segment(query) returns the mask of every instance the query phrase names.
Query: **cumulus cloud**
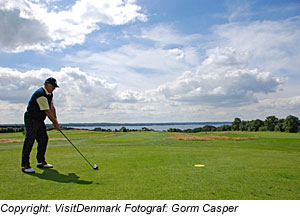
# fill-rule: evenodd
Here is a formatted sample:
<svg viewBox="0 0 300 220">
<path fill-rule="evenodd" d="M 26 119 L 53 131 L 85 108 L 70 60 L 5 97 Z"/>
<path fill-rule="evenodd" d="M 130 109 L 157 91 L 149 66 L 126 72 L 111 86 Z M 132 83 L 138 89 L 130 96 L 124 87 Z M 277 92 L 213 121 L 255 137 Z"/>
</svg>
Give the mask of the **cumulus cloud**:
<svg viewBox="0 0 300 220">
<path fill-rule="evenodd" d="M 52 76 L 56 78 L 60 87 L 55 92 L 55 105 L 61 108 L 63 113 L 72 112 L 82 113 L 90 109 L 96 108 L 107 109 L 112 102 L 119 100 L 117 93 L 117 85 L 115 84 L 109 83 L 97 77 L 92 76 L 76 68 L 65 67 L 57 71 L 52 71 L 48 69 L 32 70 L 33 71 L 21 72 L 7 68 L 0 68 L 0 101 L 10 103 L 8 104 L 22 105 L 24 106 L 24 110 L 29 99 L 33 92 L 38 88 L 42 86 L 46 78 Z M 19 113 L 17 115 L 23 114 Z"/>
<path fill-rule="evenodd" d="M 230 120 L 237 115 L 231 113 L 239 110 L 250 117 L 252 111 L 254 117 L 264 117 L 275 110 L 279 118 L 287 111 L 291 112 L 299 109 L 299 97 L 275 99 L 256 100 L 255 94 L 259 92 L 274 92 L 282 82 L 277 78 L 266 72 L 246 69 L 234 70 L 227 67 L 222 70 L 222 65 L 218 64 L 218 70 L 210 73 L 208 66 L 215 65 L 214 61 L 208 63 L 206 59 L 196 72 L 186 72 L 175 80 L 162 85 L 155 89 L 140 92 L 129 90 L 123 91 L 118 89 L 119 85 L 111 83 L 83 71 L 78 68 L 65 67 L 57 71 L 42 69 L 23 72 L 7 68 L 0 68 L 0 108 L 1 123 L 7 123 L 22 122 L 23 115 L 29 98 L 36 89 L 41 86 L 47 77 L 52 76 L 56 78 L 60 86 L 54 93 L 54 103 L 57 108 L 59 117 L 64 120 L 60 122 L 98 122 L 105 121 L 109 122 L 166 121 L 176 121 L 205 120 Z M 222 54 L 221 48 L 215 50 Z M 207 71 L 204 70 L 207 65 Z"/>
<path fill-rule="evenodd" d="M 20 17 L 20 10 L 16 9 L 11 11 L 4 11 L 0 10 L 0 29 L 1 33 L 0 38 L 0 49 L 3 51 L 13 51 L 17 52 L 23 50 L 23 48 L 34 49 L 40 49 L 47 43 L 51 42 L 51 38 L 48 32 L 47 26 L 38 20 L 33 19 L 29 19 Z"/>
<path fill-rule="evenodd" d="M 272 99 L 267 99 L 261 100 L 257 105 L 257 109 L 258 107 L 261 111 L 263 109 L 269 111 L 280 111 L 281 115 L 283 115 L 287 113 L 285 112 L 290 112 L 290 114 L 296 114 L 297 116 L 300 106 L 300 96 L 291 96 L 293 97 L 281 98 L 277 98 L 276 100 Z"/>
<path fill-rule="evenodd" d="M 299 115 L 300 100 L 300 96 L 294 96 L 280 98 L 276 97 L 274 98 L 268 98 L 259 100 L 258 103 L 255 103 L 251 105 L 243 106 L 236 108 L 232 111 L 234 113 L 230 113 L 228 114 L 232 114 L 232 118 L 236 117 L 236 113 L 238 112 L 239 116 L 240 117 L 245 120 L 250 120 L 258 118 L 263 119 L 265 119 L 267 116 L 274 115 L 279 118 L 284 118 L 288 116 L 289 115 L 295 115 L 295 116 Z"/>
<path fill-rule="evenodd" d="M 128 91 L 121 92 L 119 95 L 118 101 L 124 103 L 132 103 L 143 102 L 144 100 L 143 94 L 141 93 L 140 92 L 127 90 Z"/>
<path fill-rule="evenodd" d="M 13 104 L 7 101 L 4 101 L 0 100 L 0 123 L 5 123 L 9 124 L 14 123 L 21 123 L 23 122 L 23 118 L 26 107 L 24 104 L 19 104 L 13 103 Z"/>
<path fill-rule="evenodd" d="M 0 68 L 0 100 L 5 101 L 7 101 L 11 103 L 23 103 L 24 99 L 28 99 L 31 94 L 33 87 L 43 84 L 43 80 L 45 80 L 47 76 L 45 71 L 41 71 L 37 76 L 35 71 L 31 71 L 24 73 L 19 72 L 19 71 L 7 68 Z"/>
<path fill-rule="evenodd" d="M 212 50 L 208 51 L 208 56 L 198 68 L 196 72 L 186 71 L 174 81 L 161 85 L 156 89 L 157 93 L 164 96 L 168 100 L 183 102 L 187 102 L 195 104 L 207 104 L 213 106 L 237 106 L 257 102 L 256 93 L 268 93 L 275 92 L 279 85 L 283 83 L 283 79 L 273 76 L 271 73 L 247 68 L 247 53 L 240 53 L 231 48 L 217 48 Z"/>
<path fill-rule="evenodd" d="M 9 105 L 22 106 L 24 110 L 29 99 L 33 92 L 44 84 L 45 79 L 51 76 L 57 79 L 60 88 L 55 90 L 55 105 L 61 108 L 63 113 L 72 112 L 79 112 L 90 118 L 92 116 L 87 113 L 93 110 L 98 111 L 98 109 L 109 111 L 111 109 L 111 105 L 115 103 L 130 104 L 142 103 L 146 101 L 146 96 L 140 92 L 128 90 L 124 91 L 120 91 L 117 84 L 108 82 L 96 76 L 94 76 L 77 68 L 65 67 L 56 72 L 49 69 L 42 69 L 23 72 L 8 68 L 0 68 L 0 99 L 1 103 L 7 102 Z"/>
<path fill-rule="evenodd" d="M 237 22 L 214 26 L 212 37 L 212 44 L 219 46 L 220 45 L 234 48 L 240 51 L 248 51 L 250 57 L 249 61 L 249 65 L 263 69 L 278 74 L 297 75 L 298 71 L 298 65 L 297 63 L 300 58 L 300 46 L 298 42 L 300 41 L 300 16 L 287 19 L 275 21 L 258 21 L 246 23 Z"/>
<path fill-rule="evenodd" d="M 64 48 L 70 45 L 81 44 L 85 41 L 86 35 L 100 28 L 100 24 L 113 25 L 120 25 L 137 20 L 145 21 L 147 19 L 146 15 L 140 13 L 141 7 L 136 4 L 135 1 L 111 0 L 96 1 L 90 0 L 82 0 L 78 1 L 69 8 L 60 10 L 51 8 L 46 4 L 39 1 L 24 0 L 12 1 L 4 0 L 0 5 L 0 28 L 1 32 L 0 45 L 0 50 L 8 52 L 18 52 L 30 49 L 43 50 L 57 48 Z M 13 35 L 12 39 L 9 38 Z"/>
</svg>

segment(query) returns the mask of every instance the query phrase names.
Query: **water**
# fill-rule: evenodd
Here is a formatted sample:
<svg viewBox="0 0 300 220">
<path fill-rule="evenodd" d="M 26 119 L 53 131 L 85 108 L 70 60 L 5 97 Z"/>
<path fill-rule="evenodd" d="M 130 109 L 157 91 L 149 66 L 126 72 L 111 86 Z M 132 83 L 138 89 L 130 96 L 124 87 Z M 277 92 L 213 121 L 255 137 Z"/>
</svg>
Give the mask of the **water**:
<svg viewBox="0 0 300 220">
<path fill-rule="evenodd" d="M 83 125 L 66 125 L 65 127 L 80 129 L 85 129 L 92 130 L 96 128 L 109 129 L 113 131 L 116 129 L 118 130 L 124 127 L 131 130 L 137 130 L 141 129 L 145 127 L 149 129 L 152 129 L 156 131 L 166 131 L 170 128 L 175 128 L 183 130 L 190 129 L 192 129 L 202 127 L 206 125 L 211 125 L 217 127 L 221 126 L 222 125 L 230 125 L 233 123 L 229 122 L 201 122 L 197 123 L 152 123 L 146 124 L 148 123 L 134 124 L 103 124 L 87 125 L 81 124 Z"/>
</svg>

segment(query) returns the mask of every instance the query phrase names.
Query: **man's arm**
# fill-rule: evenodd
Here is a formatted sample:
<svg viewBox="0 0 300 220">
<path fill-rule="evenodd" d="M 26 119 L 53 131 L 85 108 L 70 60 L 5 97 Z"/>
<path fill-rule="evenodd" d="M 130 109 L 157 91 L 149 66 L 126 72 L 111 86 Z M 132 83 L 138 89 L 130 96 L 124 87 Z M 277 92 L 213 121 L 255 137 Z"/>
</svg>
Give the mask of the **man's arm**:
<svg viewBox="0 0 300 220">
<path fill-rule="evenodd" d="M 50 109 L 56 119 L 57 119 L 56 112 L 56 110 L 54 106 L 53 102 L 51 102 Z"/>
<path fill-rule="evenodd" d="M 46 97 L 42 96 L 38 98 L 37 97 L 37 102 L 39 106 L 40 110 L 45 111 L 45 112 L 48 117 L 52 122 L 54 126 L 57 130 L 60 130 L 60 127 L 57 120 L 56 114 L 56 110 L 53 104 L 51 101 L 50 108 Z"/>
<path fill-rule="evenodd" d="M 56 114 L 56 112 L 54 116 L 53 112 L 49 109 L 48 109 L 46 110 L 45 111 L 45 112 L 47 116 L 52 122 L 54 126 L 57 130 L 60 130 L 60 127 L 57 120 L 55 116 Z M 54 111 L 55 113 L 55 109 L 54 107 Z"/>
</svg>

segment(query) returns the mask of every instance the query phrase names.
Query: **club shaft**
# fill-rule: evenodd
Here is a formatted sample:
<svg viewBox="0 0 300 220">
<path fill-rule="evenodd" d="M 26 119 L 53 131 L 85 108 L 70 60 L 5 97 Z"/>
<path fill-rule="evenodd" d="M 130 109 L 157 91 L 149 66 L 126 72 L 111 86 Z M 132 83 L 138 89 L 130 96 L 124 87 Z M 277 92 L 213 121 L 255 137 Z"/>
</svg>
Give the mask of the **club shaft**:
<svg viewBox="0 0 300 220">
<path fill-rule="evenodd" d="M 93 169 L 93 166 L 85 157 L 78 149 L 70 140 L 61 130 L 59 130 L 62 134 L 69 142 L 77 151 L 85 160 Z"/>
</svg>

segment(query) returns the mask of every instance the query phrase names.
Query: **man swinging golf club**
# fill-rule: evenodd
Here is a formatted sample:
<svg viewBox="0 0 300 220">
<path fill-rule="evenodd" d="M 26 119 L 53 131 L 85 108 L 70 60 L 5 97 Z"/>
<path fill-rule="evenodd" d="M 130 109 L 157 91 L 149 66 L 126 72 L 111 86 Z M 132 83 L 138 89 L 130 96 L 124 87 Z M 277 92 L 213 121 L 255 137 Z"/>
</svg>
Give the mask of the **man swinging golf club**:
<svg viewBox="0 0 300 220">
<path fill-rule="evenodd" d="M 57 80 L 51 77 L 45 80 L 44 86 L 35 91 L 29 101 L 27 108 L 27 110 L 24 115 L 25 129 L 25 138 L 23 146 L 22 155 L 22 171 L 26 173 L 34 173 L 35 171 L 30 165 L 29 159 L 32 148 L 35 140 L 37 140 L 38 145 L 37 148 L 37 168 L 53 168 L 53 166 L 47 163 L 45 159 L 45 155 L 47 147 L 48 140 L 48 136 L 46 131 L 46 127 L 44 121 L 47 116 L 52 122 L 55 128 L 60 131 L 60 127 L 58 123 L 56 115 L 56 111 L 53 102 L 53 92 L 58 86 L 56 81 Z"/>
</svg>

